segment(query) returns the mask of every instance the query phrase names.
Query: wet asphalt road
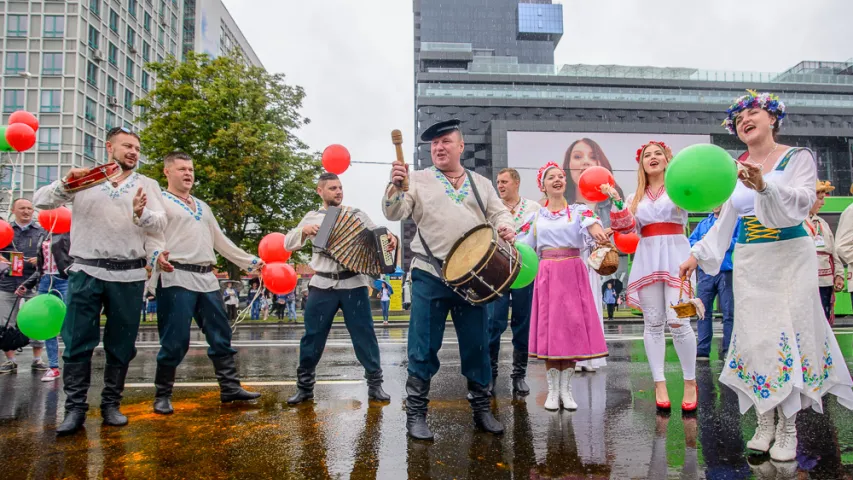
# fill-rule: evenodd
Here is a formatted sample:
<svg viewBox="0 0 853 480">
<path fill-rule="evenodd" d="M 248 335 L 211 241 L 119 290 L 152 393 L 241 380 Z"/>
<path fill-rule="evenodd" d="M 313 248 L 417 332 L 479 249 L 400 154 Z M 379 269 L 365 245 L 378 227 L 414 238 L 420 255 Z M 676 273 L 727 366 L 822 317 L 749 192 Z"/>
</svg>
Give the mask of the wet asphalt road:
<svg viewBox="0 0 853 480">
<path fill-rule="evenodd" d="M 386 390 L 393 400 L 387 405 L 368 403 L 360 365 L 356 361 L 345 330 L 334 329 L 319 369 L 315 404 L 288 407 L 284 400 L 293 393 L 300 329 L 267 327 L 240 328 L 234 340 L 244 384 L 264 394 L 258 402 L 244 405 L 221 405 L 203 338 L 194 330 L 193 347 L 179 369 L 174 397 L 175 415 L 155 416 L 151 407 L 157 348 L 156 329 L 140 331 L 138 357 L 131 363 L 122 410 L 131 420 L 126 428 L 101 427 L 98 409 L 104 353 L 96 350 L 88 420 L 85 432 L 57 440 L 53 431 L 62 417 L 64 397 L 60 382 L 46 384 L 28 370 L 32 350 L 19 354 L 19 374 L 0 376 L 0 464 L 5 478 L 207 478 L 310 478 L 398 479 L 403 478 L 542 478 L 698 478 L 721 479 L 760 478 L 853 478 L 853 414 L 828 398 L 823 416 L 808 411 L 798 417 L 800 447 L 797 464 L 777 465 L 761 457 L 747 457 L 743 447 L 756 428 L 754 413 L 740 417 L 735 394 L 717 382 L 722 361 L 699 362 L 700 403 L 697 415 L 684 417 L 676 407 L 669 417 L 656 415 L 652 382 L 643 350 L 641 325 L 608 326 L 609 365 L 595 373 L 576 374 L 572 383 L 578 411 L 554 413 L 542 409 L 547 390 L 543 363 L 532 363 L 529 373 L 531 396 L 512 399 L 509 382 L 511 351 L 509 334 L 504 338 L 497 398 L 492 407 L 507 431 L 498 437 L 474 431 L 452 327 L 448 326 L 441 356 L 442 368 L 433 381 L 428 420 L 437 437 L 433 444 L 409 441 L 405 434 L 405 415 L 402 405 L 406 375 L 406 328 L 378 328 Z M 667 376 L 673 407 L 680 405 L 683 386 L 677 358 L 670 345 L 667 352 Z M 839 329 L 837 335 L 850 365 L 853 330 Z"/>
</svg>

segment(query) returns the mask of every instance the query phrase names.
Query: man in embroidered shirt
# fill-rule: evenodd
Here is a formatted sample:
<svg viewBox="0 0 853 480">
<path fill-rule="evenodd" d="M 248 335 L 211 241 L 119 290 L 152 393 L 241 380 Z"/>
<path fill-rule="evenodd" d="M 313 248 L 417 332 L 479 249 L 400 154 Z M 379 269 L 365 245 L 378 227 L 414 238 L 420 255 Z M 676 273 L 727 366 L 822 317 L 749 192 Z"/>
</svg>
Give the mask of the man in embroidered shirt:
<svg viewBox="0 0 853 480">
<path fill-rule="evenodd" d="M 257 271 L 262 265 L 260 259 L 241 250 L 223 233 L 209 206 L 190 194 L 195 181 L 192 157 L 182 152 L 172 152 L 164 158 L 164 171 L 169 187 L 162 195 L 168 220 L 164 235 L 146 245 L 156 263 L 147 290 L 156 292 L 158 329 L 161 347 L 157 357 L 154 412 L 160 414 L 173 414 L 171 399 L 176 370 L 189 349 L 191 324 L 193 317 L 205 336 L 209 347 L 207 353 L 213 364 L 220 387 L 221 403 L 256 399 L 260 393 L 245 391 L 241 386 L 234 358 L 237 352 L 231 346 L 232 333 L 217 279 L 213 273 L 217 252 L 242 269 L 250 272 Z"/>
<path fill-rule="evenodd" d="M 74 433 L 83 426 L 88 408 L 87 394 L 90 383 L 91 361 L 92 355 L 100 340 L 100 314 L 103 307 L 107 319 L 103 341 L 105 353 L 104 386 L 101 397 L 101 411 L 105 425 L 121 426 L 127 424 L 127 418 L 119 410 L 128 364 L 136 355 L 135 341 L 139 326 L 145 282 L 147 278 L 145 242 L 161 235 L 167 225 L 158 182 L 134 172 L 139 156 L 140 147 L 138 135 L 124 127 L 110 129 L 107 135 L 106 148 L 109 158 L 120 166 L 122 173 L 114 180 L 77 192 L 68 192 L 64 186 L 64 179 L 56 181 L 38 190 L 33 197 L 37 208 L 50 209 L 73 202 L 70 253 L 75 262 L 69 269 L 69 293 L 67 314 L 61 331 L 65 348 L 63 354 L 63 382 L 66 395 L 65 419 L 55 432 L 59 435 Z M 66 178 L 73 179 L 85 175 L 88 169 L 72 168 Z"/>
<path fill-rule="evenodd" d="M 343 312 L 345 324 L 350 334 L 357 359 L 365 368 L 369 399 L 383 402 L 391 400 L 381 387 L 383 381 L 378 344 L 373 325 L 368 289 L 373 283 L 368 276 L 347 270 L 330 256 L 314 248 L 310 265 L 315 272 L 309 283 L 310 292 L 304 314 L 305 332 L 300 343 L 300 357 L 297 372 L 297 393 L 286 401 L 292 405 L 313 399 L 313 391 L 316 378 L 315 371 L 323 352 L 335 316 L 339 308 Z M 340 207 L 343 199 L 343 189 L 337 174 L 325 173 L 319 177 L 317 192 L 323 202 L 323 207 L 318 211 L 311 211 L 286 235 L 285 246 L 288 251 L 300 250 L 306 241 L 316 236 L 329 206 Z M 356 216 L 362 220 L 368 229 L 377 227 L 363 211 L 352 209 Z M 392 235 L 389 250 L 396 249 L 397 239 Z"/>
<path fill-rule="evenodd" d="M 740 219 L 734 230 L 732 240 L 718 274 L 713 276 L 707 274 L 698 268 L 698 297 L 706 307 L 704 317 L 697 322 L 698 333 L 697 360 L 708 360 L 710 356 L 711 345 L 713 338 L 713 307 L 715 298 L 719 299 L 719 308 L 723 316 L 723 330 L 722 349 L 719 357 L 725 360 L 729 346 L 733 327 L 734 315 L 734 305 L 732 272 L 733 268 L 732 255 L 738 237 L 740 226 Z M 689 237 L 691 246 L 701 240 L 708 232 L 718 219 L 722 207 L 717 207 L 710 215 L 699 223 Z"/>
<path fill-rule="evenodd" d="M 409 174 L 405 166 L 396 163 L 392 169 L 391 180 L 383 200 L 383 211 L 387 219 L 395 221 L 411 218 L 417 223 L 419 233 L 410 246 L 415 255 L 412 265 L 412 301 L 408 343 L 408 377 L 406 385 L 407 433 L 415 439 L 432 440 L 433 436 L 426 423 L 426 418 L 430 380 L 439 368 L 438 352 L 441 348 L 447 315 L 451 314 L 458 337 L 462 372 L 468 381 L 469 399 L 474 415 L 475 424 L 483 430 L 498 434 L 503 433 L 503 427 L 491 413 L 488 386 L 491 380 L 488 319 L 485 306 L 469 304 L 442 281 L 440 267 L 455 242 L 470 229 L 487 222 L 495 225 L 501 237 L 508 241 L 514 239 L 514 221 L 488 179 L 468 171 L 460 164 L 465 142 L 459 129 L 460 120 L 450 120 L 430 126 L 421 136 L 422 142 L 431 142 L 432 167 Z M 407 178 L 410 182 L 408 193 L 400 187 Z"/>
<path fill-rule="evenodd" d="M 492 380 L 490 392 L 493 396 L 498 372 L 498 363 L 501 337 L 507 328 L 511 305 L 511 322 L 513 353 L 512 371 L 511 375 L 513 388 L 513 392 L 525 396 L 530 392 L 525 380 L 528 357 L 529 326 L 533 294 L 533 283 L 526 287 L 511 290 L 501 297 L 488 304 L 490 342 L 489 346 Z M 515 169 L 505 168 L 497 175 L 497 190 L 501 200 L 512 216 L 516 232 L 520 228 L 526 215 L 539 209 L 539 203 L 519 197 L 520 175 Z"/>
</svg>

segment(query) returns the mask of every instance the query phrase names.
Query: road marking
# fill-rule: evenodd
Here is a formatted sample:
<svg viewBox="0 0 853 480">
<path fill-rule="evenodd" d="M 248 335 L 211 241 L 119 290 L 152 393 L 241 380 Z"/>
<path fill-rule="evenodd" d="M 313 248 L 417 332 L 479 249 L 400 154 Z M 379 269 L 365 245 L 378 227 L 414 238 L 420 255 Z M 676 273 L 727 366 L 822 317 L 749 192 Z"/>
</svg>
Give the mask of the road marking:
<svg viewBox="0 0 853 480">
<path fill-rule="evenodd" d="M 241 385 L 246 386 L 292 386 L 296 385 L 296 381 L 241 381 Z M 213 387 L 219 387 L 218 382 L 176 382 L 173 387 L 184 388 Z M 315 384 L 324 385 L 354 385 L 363 384 L 365 381 L 357 380 L 318 380 Z M 155 388 L 155 383 L 126 383 L 125 388 Z"/>
</svg>

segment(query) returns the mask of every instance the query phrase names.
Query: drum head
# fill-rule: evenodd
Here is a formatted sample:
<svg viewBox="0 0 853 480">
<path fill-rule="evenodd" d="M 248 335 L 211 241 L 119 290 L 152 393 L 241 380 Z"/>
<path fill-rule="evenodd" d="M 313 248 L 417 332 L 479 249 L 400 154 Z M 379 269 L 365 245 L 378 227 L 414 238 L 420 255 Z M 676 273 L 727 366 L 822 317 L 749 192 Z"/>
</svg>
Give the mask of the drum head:
<svg viewBox="0 0 853 480">
<path fill-rule="evenodd" d="M 456 244 L 451 251 L 446 261 L 444 271 L 445 279 L 449 282 L 459 279 L 471 273 L 491 249 L 494 236 L 494 230 L 488 225 L 481 225 L 471 230 L 462 237 Z"/>
</svg>

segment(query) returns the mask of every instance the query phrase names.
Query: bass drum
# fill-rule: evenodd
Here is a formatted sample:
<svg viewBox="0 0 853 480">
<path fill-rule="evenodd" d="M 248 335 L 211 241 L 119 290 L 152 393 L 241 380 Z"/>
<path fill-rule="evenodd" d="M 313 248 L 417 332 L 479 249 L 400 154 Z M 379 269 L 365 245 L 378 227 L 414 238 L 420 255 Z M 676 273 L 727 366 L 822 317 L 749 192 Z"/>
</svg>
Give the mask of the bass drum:
<svg viewBox="0 0 853 480">
<path fill-rule="evenodd" d="M 473 228 L 464 234 L 452 247 L 442 269 L 442 274 L 446 283 L 452 287 L 471 304 L 479 304 L 491 301 L 507 292 L 519 273 L 521 265 L 518 251 L 509 243 L 500 238 L 494 228 L 487 223 Z"/>
</svg>

